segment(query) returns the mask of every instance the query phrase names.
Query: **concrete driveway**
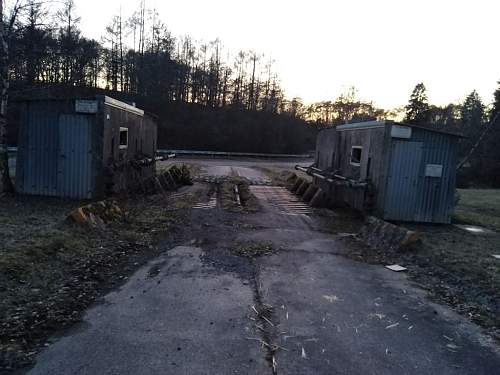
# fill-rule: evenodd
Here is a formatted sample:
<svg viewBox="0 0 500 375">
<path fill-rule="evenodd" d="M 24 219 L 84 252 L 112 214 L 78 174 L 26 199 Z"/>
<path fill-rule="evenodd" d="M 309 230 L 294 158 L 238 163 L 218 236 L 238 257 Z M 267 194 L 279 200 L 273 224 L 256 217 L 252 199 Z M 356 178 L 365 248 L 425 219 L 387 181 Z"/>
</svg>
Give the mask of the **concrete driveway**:
<svg viewBox="0 0 500 375">
<path fill-rule="evenodd" d="M 226 212 L 217 205 L 200 205 L 190 211 L 189 224 L 178 247 L 165 249 L 164 254 L 139 271 L 121 288 L 111 293 L 87 312 L 84 322 L 62 337 L 54 338 L 51 345 L 41 354 L 30 374 L 266 374 L 441 374 L 497 374 L 500 367 L 499 348 L 474 325 L 445 307 L 429 303 L 424 292 L 411 285 L 402 274 L 346 259 L 341 255 L 348 250 L 346 242 L 337 237 L 323 232 L 313 213 L 283 188 L 260 185 L 251 187 L 262 208 L 254 214 Z M 250 165 L 236 165 L 231 161 L 209 162 L 202 172 L 206 175 L 241 175 L 264 182 L 267 177 Z M 231 250 L 246 243 L 269 244 L 274 250 L 271 255 L 255 258 L 237 257 Z"/>
</svg>

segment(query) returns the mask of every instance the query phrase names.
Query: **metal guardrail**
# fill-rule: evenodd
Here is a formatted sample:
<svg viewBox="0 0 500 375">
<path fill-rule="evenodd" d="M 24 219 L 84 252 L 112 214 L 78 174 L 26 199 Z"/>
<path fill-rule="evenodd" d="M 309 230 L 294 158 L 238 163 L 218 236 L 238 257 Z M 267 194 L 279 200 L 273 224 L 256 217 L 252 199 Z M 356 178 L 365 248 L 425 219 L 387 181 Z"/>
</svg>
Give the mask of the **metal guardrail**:
<svg viewBox="0 0 500 375">
<path fill-rule="evenodd" d="M 295 169 L 305 173 L 311 176 L 327 182 L 331 184 L 340 182 L 343 183 L 347 183 L 351 187 L 364 187 L 368 186 L 368 182 L 362 182 L 350 179 L 344 176 L 336 174 L 332 174 L 328 177 L 324 175 L 324 171 L 321 170 L 312 166 L 306 167 L 301 166 L 296 164 Z"/>
<path fill-rule="evenodd" d="M 161 149 L 157 150 L 157 154 L 162 155 L 168 155 L 171 157 L 174 155 L 181 155 L 204 156 L 240 157 L 271 158 L 289 158 L 304 159 L 313 157 L 311 154 L 282 154 L 260 153 L 227 152 L 211 151 L 182 150 L 169 150 Z M 8 147 L 8 153 L 17 153 L 17 147 Z"/>
<path fill-rule="evenodd" d="M 210 151 L 181 150 L 158 150 L 157 153 L 161 155 L 162 154 L 174 154 L 178 155 L 205 156 L 241 157 L 270 158 L 310 158 L 313 156 L 310 154 L 281 154 L 259 153 L 228 152 Z"/>
</svg>

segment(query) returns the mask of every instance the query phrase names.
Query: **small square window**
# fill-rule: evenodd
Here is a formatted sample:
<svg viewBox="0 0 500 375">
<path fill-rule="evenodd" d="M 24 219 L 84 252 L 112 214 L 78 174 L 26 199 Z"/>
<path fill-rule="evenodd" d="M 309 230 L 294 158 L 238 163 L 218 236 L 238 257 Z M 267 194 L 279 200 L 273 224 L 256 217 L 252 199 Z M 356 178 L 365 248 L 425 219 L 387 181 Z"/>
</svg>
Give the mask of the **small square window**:
<svg viewBox="0 0 500 375">
<path fill-rule="evenodd" d="M 360 146 L 353 146 L 351 150 L 351 162 L 350 160 L 351 165 L 358 166 L 360 166 L 362 157 L 362 149 L 364 149 Z"/>
<path fill-rule="evenodd" d="M 128 128 L 122 127 L 120 127 L 120 149 L 127 149 L 128 147 Z"/>
</svg>

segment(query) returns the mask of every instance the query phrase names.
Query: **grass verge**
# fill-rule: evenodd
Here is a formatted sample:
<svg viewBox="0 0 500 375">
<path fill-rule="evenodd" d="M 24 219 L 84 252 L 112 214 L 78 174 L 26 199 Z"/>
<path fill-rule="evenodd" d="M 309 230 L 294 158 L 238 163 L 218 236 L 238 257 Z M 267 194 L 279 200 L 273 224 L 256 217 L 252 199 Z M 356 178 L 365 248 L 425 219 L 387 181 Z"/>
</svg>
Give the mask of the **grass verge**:
<svg viewBox="0 0 500 375">
<path fill-rule="evenodd" d="M 247 179 L 240 177 L 229 177 L 222 180 L 219 185 L 219 195 L 221 202 L 223 208 L 229 211 L 236 212 L 257 212 L 259 209 L 258 199 L 250 192 L 250 184 Z M 235 187 L 237 187 L 238 194 L 240 201 L 238 205 L 237 195 Z"/>
<path fill-rule="evenodd" d="M 239 242 L 234 245 L 231 249 L 232 253 L 239 256 L 244 257 L 251 258 L 263 256 L 267 255 L 271 255 L 275 250 L 270 242 Z"/>
<path fill-rule="evenodd" d="M 66 327 L 80 320 L 82 312 L 96 299 L 114 286 L 122 282 L 137 268 L 159 253 L 155 245 L 157 238 L 174 229 L 183 217 L 162 204 L 165 197 L 144 197 L 122 202 L 126 214 L 120 222 L 110 223 L 104 230 L 93 230 L 76 226 L 65 221 L 66 215 L 82 203 L 40 198 L 17 197 L 0 199 L 1 220 L 0 235 L 3 246 L 0 252 L 0 373 L 9 372 L 30 365 L 39 349 L 45 345 L 49 336 L 57 330 Z"/>
</svg>

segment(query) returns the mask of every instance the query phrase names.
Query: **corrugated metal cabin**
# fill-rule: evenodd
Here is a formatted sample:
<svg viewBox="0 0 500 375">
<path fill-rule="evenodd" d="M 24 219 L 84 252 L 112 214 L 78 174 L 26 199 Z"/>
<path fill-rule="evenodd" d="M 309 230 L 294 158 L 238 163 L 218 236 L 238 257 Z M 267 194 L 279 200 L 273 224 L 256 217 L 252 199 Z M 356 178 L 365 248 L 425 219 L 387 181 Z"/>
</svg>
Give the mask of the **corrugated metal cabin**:
<svg viewBox="0 0 500 375">
<path fill-rule="evenodd" d="M 330 201 L 335 204 L 344 203 L 358 210 L 371 213 L 383 219 L 394 221 L 438 223 L 450 223 L 454 207 L 458 142 L 461 136 L 425 127 L 398 123 L 391 121 L 373 121 L 343 125 L 321 131 L 317 139 L 316 162 L 318 169 L 331 176 L 336 183 L 329 183 L 325 180 L 315 178 L 315 183 L 325 191 Z"/>
<path fill-rule="evenodd" d="M 94 199 L 129 189 L 155 173 L 154 159 L 157 148 L 157 127 L 155 119 L 134 106 L 105 96 L 97 96 L 91 99 L 43 100 L 24 101 L 19 104 L 21 113 L 16 171 L 16 191 L 26 194 L 81 199 Z M 137 163 L 137 161 L 150 159 L 151 163 Z"/>
</svg>

